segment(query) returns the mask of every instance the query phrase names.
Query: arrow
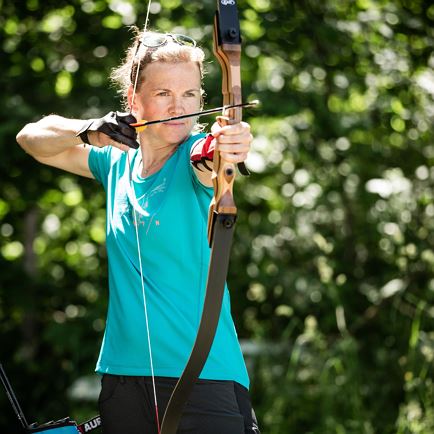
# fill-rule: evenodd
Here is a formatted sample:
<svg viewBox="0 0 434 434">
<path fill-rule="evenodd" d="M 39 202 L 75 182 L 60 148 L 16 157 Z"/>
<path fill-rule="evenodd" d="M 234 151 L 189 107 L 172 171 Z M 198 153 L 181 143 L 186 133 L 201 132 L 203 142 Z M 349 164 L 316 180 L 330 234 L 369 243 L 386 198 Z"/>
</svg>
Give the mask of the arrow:
<svg viewBox="0 0 434 434">
<path fill-rule="evenodd" d="M 183 119 L 196 116 L 201 116 L 205 115 L 219 112 L 223 112 L 229 109 L 240 107 L 255 107 L 259 104 L 259 100 L 252 100 L 254 101 L 237 104 L 227 105 L 219 107 L 188 114 L 172 117 L 164 119 L 149 121 L 143 120 L 129 125 L 136 128 L 138 132 L 143 131 L 147 126 L 155 124 L 168 122 L 176 120 Z"/>
</svg>

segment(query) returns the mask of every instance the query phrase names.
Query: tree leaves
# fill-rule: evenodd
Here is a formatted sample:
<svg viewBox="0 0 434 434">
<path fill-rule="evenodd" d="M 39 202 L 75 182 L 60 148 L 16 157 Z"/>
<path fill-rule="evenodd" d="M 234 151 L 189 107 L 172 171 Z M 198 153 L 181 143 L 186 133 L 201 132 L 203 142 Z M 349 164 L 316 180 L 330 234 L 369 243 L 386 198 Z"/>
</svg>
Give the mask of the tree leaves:
<svg viewBox="0 0 434 434">
<path fill-rule="evenodd" d="M 258 346 L 248 357 L 254 403 L 264 432 L 359 433 L 410 432 L 424 434 L 433 432 L 434 385 L 432 381 L 434 274 L 433 129 L 433 7 L 422 1 L 248 1 L 238 1 L 244 48 L 242 64 L 244 101 L 256 98 L 262 101 L 261 110 L 244 112 L 255 137 L 248 163 L 253 173 L 249 178 L 237 178 L 235 191 L 239 212 L 229 279 L 234 316 L 240 337 L 252 339 Z M 118 64 L 131 37 L 128 25 L 144 25 L 146 2 L 70 1 L 28 2 L 3 2 L 0 14 L 2 107 L 0 129 L 3 156 L 0 165 L 0 291 L 1 357 L 29 415 L 41 421 L 70 415 L 82 419 L 96 412 L 96 405 L 84 407 L 66 398 L 67 388 L 78 378 L 92 373 L 104 324 L 106 295 L 106 255 L 104 247 L 104 196 L 92 181 L 76 178 L 37 164 L 15 145 L 15 135 L 23 125 L 52 112 L 79 118 L 96 117 L 119 107 L 119 98 L 107 80 L 111 69 Z M 205 85 L 208 106 L 220 105 L 220 71 L 211 55 L 213 2 L 153 2 L 151 7 L 151 29 L 186 33 L 198 39 L 210 57 Z M 11 411 L 0 414 L 0 430 L 9 431 L 17 424 Z M 0 406 L 7 409 L 5 398 L 0 392 Z"/>
</svg>

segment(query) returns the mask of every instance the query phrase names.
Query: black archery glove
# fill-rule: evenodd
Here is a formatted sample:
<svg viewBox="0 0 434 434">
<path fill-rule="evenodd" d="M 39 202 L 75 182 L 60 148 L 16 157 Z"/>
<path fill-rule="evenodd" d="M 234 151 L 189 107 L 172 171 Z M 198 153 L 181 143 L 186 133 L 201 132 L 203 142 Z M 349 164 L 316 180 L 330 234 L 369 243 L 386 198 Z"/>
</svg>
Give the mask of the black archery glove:
<svg viewBox="0 0 434 434">
<path fill-rule="evenodd" d="M 77 132 L 76 136 L 81 138 L 84 143 L 89 144 L 88 132 L 102 132 L 114 140 L 135 149 L 139 147 L 137 140 L 137 133 L 134 127 L 130 126 L 131 123 L 136 123 L 137 121 L 135 117 L 130 113 L 116 112 L 112 112 L 99 119 L 89 119 L 81 130 Z"/>
</svg>

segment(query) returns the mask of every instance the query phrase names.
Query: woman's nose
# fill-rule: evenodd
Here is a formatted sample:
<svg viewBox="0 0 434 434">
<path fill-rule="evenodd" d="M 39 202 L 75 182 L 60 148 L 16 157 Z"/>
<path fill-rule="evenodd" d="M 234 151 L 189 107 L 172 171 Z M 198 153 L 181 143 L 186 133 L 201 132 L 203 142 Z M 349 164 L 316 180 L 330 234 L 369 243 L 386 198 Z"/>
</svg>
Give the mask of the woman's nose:
<svg viewBox="0 0 434 434">
<path fill-rule="evenodd" d="M 169 110 L 169 113 L 174 115 L 178 115 L 183 114 L 184 109 L 183 106 L 182 98 L 174 96 L 171 99 Z"/>
</svg>

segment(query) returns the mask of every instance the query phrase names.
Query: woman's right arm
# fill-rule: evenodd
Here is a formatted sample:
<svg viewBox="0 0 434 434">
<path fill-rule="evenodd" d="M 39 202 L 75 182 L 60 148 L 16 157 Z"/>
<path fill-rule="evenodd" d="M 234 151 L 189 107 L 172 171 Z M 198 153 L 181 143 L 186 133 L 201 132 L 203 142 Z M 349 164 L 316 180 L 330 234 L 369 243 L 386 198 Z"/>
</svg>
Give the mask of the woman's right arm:
<svg viewBox="0 0 434 434">
<path fill-rule="evenodd" d="M 75 119 L 69 119 L 55 115 L 51 115 L 41 119 L 37 122 L 27 124 L 18 134 L 16 138 L 18 143 L 24 150 L 38 161 L 44 164 L 51 166 L 79 175 L 91 178 L 93 177 L 88 164 L 88 159 L 90 147 L 83 144 L 81 139 L 75 136 L 87 121 Z"/>
</svg>

